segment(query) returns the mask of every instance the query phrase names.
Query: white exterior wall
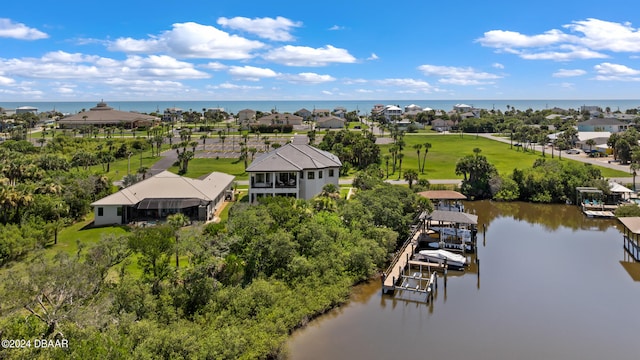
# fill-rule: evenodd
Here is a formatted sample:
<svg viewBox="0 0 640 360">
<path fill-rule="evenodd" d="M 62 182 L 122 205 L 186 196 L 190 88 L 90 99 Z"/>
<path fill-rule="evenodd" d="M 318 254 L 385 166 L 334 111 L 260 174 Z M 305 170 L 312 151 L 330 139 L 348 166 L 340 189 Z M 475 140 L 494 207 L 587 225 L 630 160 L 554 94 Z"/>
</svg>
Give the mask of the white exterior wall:
<svg viewBox="0 0 640 360">
<path fill-rule="evenodd" d="M 312 198 L 321 193 L 324 186 L 329 183 L 333 183 L 337 188 L 339 185 L 338 178 L 339 180 L 339 168 L 334 168 L 334 176 L 329 178 L 329 169 L 304 170 L 304 179 L 301 183 L 300 190 L 300 197 L 304 199 L 308 200 Z M 314 179 L 308 179 L 308 172 L 314 172 Z M 319 173 L 322 173 L 322 178 L 319 178 Z"/>
<path fill-rule="evenodd" d="M 98 226 L 105 225 L 117 224 L 121 224 L 122 220 L 122 216 L 117 215 L 118 208 L 123 207 L 120 205 L 113 205 L 109 206 L 105 205 L 106 206 L 94 206 L 94 225 Z M 101 207 L 103 210 L 103 215 L 99 217 L 99 210 Z"/>
<path fill-rule="evenodd" d="M 308 200 L 316 196 L 321 193 L 323 188 L 326 184 L 331 183 L 338 187 L 339 187 L 339 167 L 320 169 L 309 170 L 305 170 L 301 172 L 296 172 L 297 180 L 297 186 L 294 188 L 280 188 L 275 186 L 275 182 L 273 180 L 278 173 L 278 172 L 271 173 L 271 187 L 249 187 L 249 197 L 252 198 L 252 193 L 254 196 L 254 202 L 257 194 L 267 194 L 272 195 L 297 193 L 297 198 Z M 308 179 L 308 172 L 314 172 L 314 179 Z M 333 177 L 328 176 L 331 169 L 333 172 Z M 320 178 L 319 173 L 322 173 L 322 178 Z M 251 174 L 250 179 L 255 175 Z"/>
</svg>

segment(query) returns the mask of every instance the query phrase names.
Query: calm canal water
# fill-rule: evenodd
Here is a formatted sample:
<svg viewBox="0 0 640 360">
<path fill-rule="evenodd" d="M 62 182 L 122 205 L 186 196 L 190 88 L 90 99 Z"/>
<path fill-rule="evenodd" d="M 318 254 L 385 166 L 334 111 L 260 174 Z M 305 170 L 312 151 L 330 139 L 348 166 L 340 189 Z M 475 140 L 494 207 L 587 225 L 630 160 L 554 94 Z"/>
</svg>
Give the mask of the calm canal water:
<svg viewBox="0 0 640 360">
<path fill-rule="evenodd" d="M 640 359 L 640 282 L 635 282 L 621 262 L 632 261 L 623 248 L 621 228 L 617 220 L 587 219 L 575 206 L 482 202 L 467 203 L 467 208 L 479 214 L 479 222 L 487 225 L 486 235 L 478 234 L 480 274 L 474 271 L 448 276 L 446 289 L 440 276 L 434 301 L 430 304 L 409 300 L 422 298 L 407 294 L 403 300 L 382 294 L 378 280 L 358 287 L 348 304 L 317 319 L 293 335 L 288 344 L 289 358 L 294 359 L 548 359 Z"/>
</svg>

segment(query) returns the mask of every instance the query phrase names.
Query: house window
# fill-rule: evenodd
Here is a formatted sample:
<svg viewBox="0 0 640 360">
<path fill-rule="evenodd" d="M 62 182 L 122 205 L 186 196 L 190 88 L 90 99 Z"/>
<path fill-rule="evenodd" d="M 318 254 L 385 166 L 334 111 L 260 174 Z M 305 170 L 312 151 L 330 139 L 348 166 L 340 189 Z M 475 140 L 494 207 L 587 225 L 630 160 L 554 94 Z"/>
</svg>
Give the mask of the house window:
<svg viewBox="0 0 640 360">
<path fill-rule="evenodd" d="M 323 178 L 323 171 L 321 170 L 319 171 L 318 172 L 318 178 L 321 179 Z"/>
<path fill-rule="evenodd" d="M 122 216 L 122 207 L 117 207 L 117 216 Z"/>
<path fill-rule="evenodd" d="M 312 171 L 308 171 L 307 175 L 307 179 L 311 180 L 315 178 L 315 173 Z"/>
<path fill-rule="evenodd" d="M 329 169 L 328 172 L 329 172 L 328 176 L 330 177 L 334 177 L 334 169 Z"/>
<path fill-rule="evenodd" d="M 98 207 L 98 216 L 104 216 L 104 208 L 102 207 Z"/>
</svg>

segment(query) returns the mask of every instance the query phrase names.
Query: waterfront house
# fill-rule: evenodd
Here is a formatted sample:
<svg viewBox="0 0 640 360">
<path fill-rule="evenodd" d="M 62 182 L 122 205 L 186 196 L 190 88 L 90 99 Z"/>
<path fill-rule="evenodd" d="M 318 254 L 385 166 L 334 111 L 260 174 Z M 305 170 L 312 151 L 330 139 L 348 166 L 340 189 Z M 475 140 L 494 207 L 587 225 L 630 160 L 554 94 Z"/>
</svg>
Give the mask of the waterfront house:
<svg viewBox="0 0 640 360">
<path fill-rule="evenodd" d="M 325 185 L 330 183 L 338 187 L 339 172 L 342 164 L 338 157 L 333 154 L 305 144 L 295 144 L 289 143 L 270 152 L 260 155 L 245 169 L 250 178 L 249 189 L 249 202 L 254 203 L 258 198 L 268 196 L 288 196 L 303 199 L 310 199 L 319 194 Z"/>
<path fill-rule="evenodd" d="M 168 171 L 164 171 L 157 174 L 92 203 L 95 215 L 94 225 L 128 224 L 132 222 L 164 220 L 169 215 L 181 212 L 192 220 L 197 221 L 207 221 L 212 219 L 215 212 L 225 199 L 233 199 L 232 187 L 235 176 L 214 171 L 202 180 L 183 177 Z"/>
<path fill-rule="evenodd" d="M 159 123 L 160 119 L 154 116 L 133 112 L 128 112 L 115 110 L 104 102 L 99 102 L 97 106 L 92 108 L 88 111 L 84 111 L 58 120 L 58 123 L 61 128 L 78 128 L 86 126 L 95 126 L 99 127 L 110 126 L 117 126 L 122 125 L 128 128 L 134 128 L 142 126 L 150 126 Z"/>
</svg>

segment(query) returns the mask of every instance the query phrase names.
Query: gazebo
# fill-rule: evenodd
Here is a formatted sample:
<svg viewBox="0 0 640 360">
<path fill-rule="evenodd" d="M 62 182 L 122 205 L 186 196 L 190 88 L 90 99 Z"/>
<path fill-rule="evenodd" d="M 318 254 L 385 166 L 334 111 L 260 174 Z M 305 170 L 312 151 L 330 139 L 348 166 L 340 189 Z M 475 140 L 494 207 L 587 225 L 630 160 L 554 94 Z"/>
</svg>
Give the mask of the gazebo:
<svg viewBox="0 0 640 360">
<path fill-rule="evenodd" d="M 461 193 L 456 191 L 446 190 L 430 190 L 428 191 L 419 192 L 418 195 L 422 196 L 430 200 L 433 204 L 435 210 L 441 210 L 463 212 L 464 210 L 464 206 L 461 201 L 468 199 L 465 195 Z"/>
</svg>

